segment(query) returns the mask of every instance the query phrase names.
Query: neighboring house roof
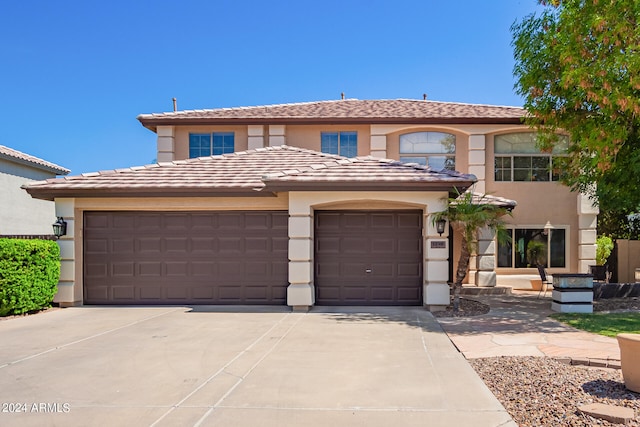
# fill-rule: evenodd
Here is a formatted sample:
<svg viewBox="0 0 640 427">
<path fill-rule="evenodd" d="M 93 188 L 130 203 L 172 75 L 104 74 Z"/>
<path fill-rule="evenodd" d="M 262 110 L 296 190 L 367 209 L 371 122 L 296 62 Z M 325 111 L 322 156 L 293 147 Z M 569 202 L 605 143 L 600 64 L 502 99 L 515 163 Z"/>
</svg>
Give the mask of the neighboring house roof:
<svg viewBox="0 0 640 427">
<path fill-rule="evenodd" d="M 0 159 L 4 159 L 10 161 L 26 165 L 59 175 L 67 175 L 70 171 L 70 170 L 55 164 L 10 148 L 2 145 L 0 145 Z"/>
<path fill-rule="evenodd" d="M 288 189 L 329 190 L 427 191 L 451 191 L 454 187 L 462 192 L 476 181 L 476 176 L 450 171 L 434 171 L 424 166 L 368 157 L 351 159 L 294 147 L 280 146 L 261 148 L 237 153 L 191 159 L 138 167 L 93 173 L 35 182 L 23 186 L 33 197 L 50 200 L 56 197 L 130 197 L 153 196 L 157 197 L 210 196 L 271 196 L 273 191 L 284 191 Z"/>
<path fill-rule="evenodd" d="M 474 124 L 488 123 L 497 124 L 520 124 L 527 113 L 523 108 L 515 107 L 404 99 L 388 100 L 368 100 L 347 99 L 341 100 L 230 108 L 179 111 L 138 115 L 138 120 L 146 127 L 154 131 L 158 125 L 261 124 L 365 123 L 370 124 L 410 123 L 430 124 L 463 123 Z"/>
</svg>

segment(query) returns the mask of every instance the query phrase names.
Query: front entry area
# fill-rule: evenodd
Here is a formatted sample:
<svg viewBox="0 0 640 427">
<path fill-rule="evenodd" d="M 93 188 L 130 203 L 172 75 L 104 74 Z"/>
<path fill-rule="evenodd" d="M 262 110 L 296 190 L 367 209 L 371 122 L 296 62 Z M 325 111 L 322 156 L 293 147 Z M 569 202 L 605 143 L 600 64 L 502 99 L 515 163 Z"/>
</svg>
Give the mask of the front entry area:
<svg viewBox="0 0 640 427">
<path fill-rule="evenodd" d="M 417 210 L 385 211 L 339 211 L 316 211 L 314 215 L 314 253 L 315 265 L 314 280 L 316 292 L 316 305 L 357 305 L 361 306 L 394 305 L 422 305 L 423 261 L 422 241 L 423 211 Z"/>
</svg>

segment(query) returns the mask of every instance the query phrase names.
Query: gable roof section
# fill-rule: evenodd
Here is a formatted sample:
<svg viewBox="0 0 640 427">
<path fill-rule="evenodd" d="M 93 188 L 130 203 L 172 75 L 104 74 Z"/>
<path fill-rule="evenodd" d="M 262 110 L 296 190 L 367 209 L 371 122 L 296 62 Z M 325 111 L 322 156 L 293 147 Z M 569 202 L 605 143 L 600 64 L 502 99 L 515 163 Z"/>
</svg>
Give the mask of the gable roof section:
<svg viewBox="0 0 640 427">
<path fill-rule="evenodd" d="M 3 159 L 28 166 L 58 175 L 64 175 L 69 174 L 70 170 L 34 156 L 29 155 L 2 145 L 0 145 L 0 159 Z"/>
<path fill-rule="evenodd" d="M 327 190 L 349 190 L 364 189 L 384 191 L 408 190 L 413 191 L 451 190 L 455 187 L 462 191 L 467 188 L 476 180 L 475 176 L 452 172 L 435 172 L 426 167 L 401 163 L 396 161 L 367 158 L 351 159 L 288 146 L 270 147 L 224 155 L 199 158 L 131 168 L 99 172 L 35 182 L 23 186 L 33 197 L 51 200 L 57 197 L 142 197 L 273 196 L 275 191 L 286 191 L 290 189 Z"/>
<path fill-rule="evenodd" d="M 386 124 L 398 123 L 405 124 L 441 124 L 446 123 L 467 124 L 521 124 L 526 112 L 523 108 L 514 107 L 404 99 L 388 100 L 368 100 L 347 99 L 341 100 L 243 107 L 180 111 L 138 115 L 138 120 L 146 127 L 154 131 L 160 125 L 267 124 L 327 124 L 350 123 Z"/>
</svg>

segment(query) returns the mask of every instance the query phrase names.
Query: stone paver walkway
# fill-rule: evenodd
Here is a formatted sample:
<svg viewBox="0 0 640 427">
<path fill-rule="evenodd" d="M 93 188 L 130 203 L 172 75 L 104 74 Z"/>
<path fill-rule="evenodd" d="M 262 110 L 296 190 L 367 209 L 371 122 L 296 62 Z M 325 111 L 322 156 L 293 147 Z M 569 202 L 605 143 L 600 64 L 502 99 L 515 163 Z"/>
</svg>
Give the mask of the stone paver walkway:
<svg viewBox="0 0 640 427">
<path fill-rule="evenodd" d="M 438 318 L 439 322 L 452 341 L 467 359 L 502 356 L 542 356 L 578 359 L 591 359 L 619 361 L 620 357 L 619 348 L 616 339 L 577 330 L 547 317 L 552 313 L 550 297 L 536 298 L 538 293 L 515 291 L 512 295 L 477 296 L 467 297 L 492 306 L 490 313 L 480 316 L 461 318 Z"/>
</svg>

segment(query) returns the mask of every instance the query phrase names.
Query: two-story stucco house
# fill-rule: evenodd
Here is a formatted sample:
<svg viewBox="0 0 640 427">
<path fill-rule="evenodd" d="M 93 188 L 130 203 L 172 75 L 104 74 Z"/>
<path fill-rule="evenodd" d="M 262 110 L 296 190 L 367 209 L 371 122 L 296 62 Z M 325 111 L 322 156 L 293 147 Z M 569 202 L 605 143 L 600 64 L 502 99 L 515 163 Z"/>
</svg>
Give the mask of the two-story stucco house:
<svg viewBox="0 0 640 427">
<path fill-rule="evenodd" d="M 157 135 L 158 164 L 34 183 L 26 189 L 33 197 L 55 200 L 58 212 L 69 222 L 69 235 L 60 239 L 64 267 L 56 301 L 65 304 L 285 304 L 302 309 L 314 305 L 447 305 L 450 299 L 448 286 L 459 240 L 447 232 L 438 234 L 429 216 L 444 209 L 446 196 L 469 189 L 495 196 L 497 200 L 518 202 L 510 222 L 511 242 L 499 245 L 489 236 L 484 236 L 468 280 L 484 287 L 525 281 L 538 275 L 526 252 L 532 241 L 544 245 L 547 269 L 551 272 L 585 272 L 593 262 L 597 212 L 589 200 L 558 183 L 552 160 L 564 152 L 542 153 L 535 147 L 535 134 L 521 121 L 526 112 L 521 108 L 414 100 L 344 100 L 173 112 L 139 115 L 138 120 Z"/>
<path fill-rule="evenodd" d="M 70 170 L 36 157 L 5 146 L 0 145 L 0 235 L 51 235 L 52 229 L 51 225 L 55 220 L 55 205 L 50 201 L 40 200 L 30 197 L 21 187 L 25 184 L 68 174 Z"/>
</svg>

